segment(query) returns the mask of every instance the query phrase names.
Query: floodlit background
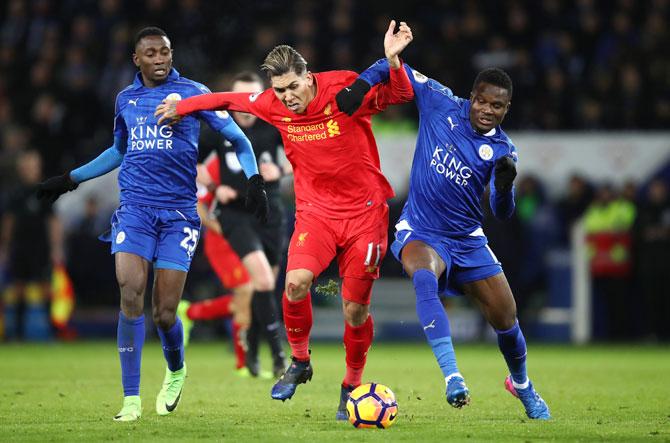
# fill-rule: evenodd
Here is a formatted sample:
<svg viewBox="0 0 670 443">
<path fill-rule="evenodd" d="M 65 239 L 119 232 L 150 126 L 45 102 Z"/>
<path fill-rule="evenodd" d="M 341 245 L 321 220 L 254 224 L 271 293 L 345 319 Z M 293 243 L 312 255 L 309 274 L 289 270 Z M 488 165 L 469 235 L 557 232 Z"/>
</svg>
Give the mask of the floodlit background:
<svg viewBox="0 0 670 443">
<path fill-rule="evenodd" d="M 83 185 L 57 202 L 54 213 L 63 226 L 63 237 L 48 223 L 27 223 L 26 213 L 36 180 L 67 171 L 91 159 L 110 145 L 115 94 L 131 82 L 136 71 L 131 61 L 133 34 L 143 26 L 156 25 L 166 30 L 174 46 L 174 65 L 182 74 L 217 90 L 226 90 L 232 75 L 243 69 L 256 70 L 269 50 L 279 43 L 290 43 L 305 56 L 312 71 L 343 69 L 361 71 L 383 55 L 382 36 L 391 18 L 409 22 L 415 39 L 402 56 L 409 65 L 452 88 L 456 95 L 467 97 L 475 74 L 486 66 L 502 66 L 514 80 L 514 98 L 504 127 L 518 148 L 517 209 L 513 219 L 502 223 L 487 215 L 483 226 L 514 290 L 525 334 L 537 340 L 585 342 L 591 340 L 670 341 L 670 132 L 670 57 L 667 46 L 670 2 L 663 0 L 420 1 L 413 2 L 333 0 L 329 1 L 225 1 L 104 0 L 92 1 L 7 0 L 0 3 L 0 214 L 3 220 L 0 242 L 1 293 L 0 336 L 7 340 L 49 340 L 58 336 L 70 338 L 115 337 L 119 295 L 108 245 L 96 239 L 106 229 L 119 198 L 114 173 Z M 388 110 L 373 121 L 384 171 L 398 195 L 390 203 L 392 228 L 405 199 L 417 125 L 414 104 Z M 378 340 L 421 340 L 422 333 L 415 316 L 413 289 L 389 253 L 373 296 Z M 28 250 L 35 266 L 63 263 L 74 285 L 74 311 L 54 328 L 49 313 L 50 273 L 33 277 L 25 286 L 11 270 L 16 249 Z M 447 301 L 453 331 L 457 341 L 488 339 L 491 331 L 465 299 Z M 339 340 L 343 329 L 338 298 L 315 294 L 315 338 Z M 200 251 L 190 271 L 185 297 L 194 300 L 215 296 L 223 291 Z M 225 334 L 224 324 L 202 324 L 193 332 L 196 342 Z M 203 158 L 222 141 L 204 131 L 199 155 Z M 290 179 L 283 184 L 290 218 L 293 210 Z M 332 267 L 316 283 L 338 277 Z M 69 298 L 59 306 L 68 312 Z"/>
</svg>

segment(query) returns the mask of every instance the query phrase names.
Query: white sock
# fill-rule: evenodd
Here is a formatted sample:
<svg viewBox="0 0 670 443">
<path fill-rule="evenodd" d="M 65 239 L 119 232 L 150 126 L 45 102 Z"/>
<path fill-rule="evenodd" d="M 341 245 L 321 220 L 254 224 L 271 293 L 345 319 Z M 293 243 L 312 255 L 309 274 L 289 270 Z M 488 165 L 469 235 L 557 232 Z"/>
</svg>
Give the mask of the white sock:
<svg viewBox="0 0 670 443">
<path fill-rule="evenodd" d="M 461 378 L 463 378 L 462 374 L 460 372 L 456 372 L 451 374 L 446 377 L 445 378 L 445 384 L 448 385 L 448 383 L 452 378 L 457 376 Z"/>
<path fill-rule="evenodd" d="M 527 389 L 529 386 L 529 378 L 527 377 L 525 382 L 521 384 L 516 383 L 511 377 L 510 378 L 515 389 Z"/>
</svg>

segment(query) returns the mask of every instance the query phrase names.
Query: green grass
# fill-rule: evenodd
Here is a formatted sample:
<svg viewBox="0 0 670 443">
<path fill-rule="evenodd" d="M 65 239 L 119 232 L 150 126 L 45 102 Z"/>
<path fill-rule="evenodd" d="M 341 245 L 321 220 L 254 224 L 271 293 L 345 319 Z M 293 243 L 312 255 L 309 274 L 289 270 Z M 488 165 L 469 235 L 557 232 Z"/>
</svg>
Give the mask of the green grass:
<svg viewBox="0 0 670 443">
<path fill-rule="evenodd" d="M 269 399 L 270 381 L 239 379 L 232 372 L 233 360 L 224 343 L 195 343 L 186 350 L 189 373 L 182 402 L 173 416 L 157 417 L 153 405 L 165 370 L 159 343 L 149 341 L 144 350 L 142 378 L 143 417 L 134 424 L 115 423 L 110 419 L 121 407 L 119 364 L 114 342 L 65 344 L 0 346 L 0 368 L 2 375 L 0 394 L 0 441 L 68 441 L 145 440 L 180 441 L 204 440 L 253 441 L 407 441 L 641 441 L 670 441 L 670 349 L 635 345 L 574 348 L 531 345 L 529 366 L 534 383 L 548 403 L 555 418 L 549 422 L 528 421 L 519 402 L 504 391 L 502 384 L 506 372 L 503 361 L 494 345 L 457 346 L 458 362 L 471 390 L 472 404 L 462 410 L 451 409 L 444 399 L 444 384 L 429 348 L 424 344 L 376 344 L 370 352 L 365 379 L 385 383 L 395 391 L 401 412 L 395 425 L 387 430 L 357 430 L 348 424 L 334 422 L 343 368 L 343 349 L 339 344 L 314 344 L 313 349 L 314 378 L 310 384 L 300 386 L 293 400 L 282 403 Z"/>
</svg>

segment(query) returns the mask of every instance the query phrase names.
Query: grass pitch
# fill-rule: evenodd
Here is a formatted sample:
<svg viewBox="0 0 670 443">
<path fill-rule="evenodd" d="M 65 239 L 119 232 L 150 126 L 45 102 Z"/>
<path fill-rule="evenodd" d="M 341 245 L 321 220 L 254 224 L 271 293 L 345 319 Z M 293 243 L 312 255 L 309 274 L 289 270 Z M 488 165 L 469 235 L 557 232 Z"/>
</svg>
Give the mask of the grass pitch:
<svg viewBox="0 0 670 443">
<path fill-rule="evenodd" d="M 136 423 L 115 423 L 111 418 L 120 408 L 122 396 L 118 358 L 114 342 L 0 346 L 0 368 L 2 372 L 0 411 L 0 441 L 77 441 L 144 440 L 179 441 L 211 440 L 222 441 L 339 441 L 547 441 L 670 441 L 670 348 L 635 345 L 574 347 L 529 345 L 529 374 L 550 407 L 554 419 L 546 423 L 527 420 L 520 403 L 504 390 L 505 364 L 496 347 L 489 345 L 457 345 L 458 363 L 471 391 L 472 404 L 460 411 L 446 404 L 442 378 L 429 348 L 424 344 L 375 344 L 371 350 L 365 380 L 382 382 L 396 392 L 400 414 L 394 426 L 387 430 L 361 430 L 334 420 L 343 368 L 343 352 L 341 344 L 314 344 L 313 351 L 314 378 L 309 384 L 300 386 L 293 400 L 283 403 L 269 399 L 270 381 L 237 378 L 232 372 L 233 360 L 226 343 L 194 343 L 187 349 L 188 375 L 181 404 L 172 416 L 158 417 L 153 406 L 166 367 L 158 342 L 148 342 L 144 349 L 141 390 L 144 416 Z"/>
</svg>

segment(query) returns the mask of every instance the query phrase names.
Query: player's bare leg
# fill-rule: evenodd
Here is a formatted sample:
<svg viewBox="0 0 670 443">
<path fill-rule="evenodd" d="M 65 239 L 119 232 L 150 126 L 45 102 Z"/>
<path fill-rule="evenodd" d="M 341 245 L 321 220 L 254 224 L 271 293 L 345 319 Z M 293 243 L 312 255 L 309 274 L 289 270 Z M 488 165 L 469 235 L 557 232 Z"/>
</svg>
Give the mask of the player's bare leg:
<svg viewBox="0 0 670 443">
<path fill-rule="evenodd" d="M 309 290 L 315 275 L 307 269 L 297 269 L 287 272 L 283 301 L 284 315 L 284 322 L 289 343 L 292 350 L 292 361 L 282 376 L 273 387 L 271 393 L 271 398 L 284 401 L 292 397 L 298 385 L 311 380 L 313 373 L 309 353 L 309 336 L 312 324 L 312 317 L 311 296 Z"/>
<path fill-rule="evenodd" d="M 445 379 L 447 403 L 456 408 L 460 408 L 470 403 L 469 391 L 461 374 L 458 369 L 452 342 L 448 317 L 442 306 L 438 294 L 438 277 L 445 272 L 447 267 L 445 262 L 435 250 L 422 241 L 411 241 L 402 249 L 402 262 L 405 270 L 412 280 L 416 294 L 416 310 L 428 342 L 431 347 Z"/>
<path fill-rule="evenodd" d="M 154 285 L 152 299 L 152 313 L 162 345 L 165 358 L 167 362 L 167 367 L 163 385 L 156 399 L 156 410 L 159 415 L 167 415 L 175 410 L 180 401 L 187 368 L 184 359 L 183 330 L 181 320 L 177 317 L 176 312 L 183 290 L 186 279 L 187 272 L 179 270 L 157 268 L 155 272 Z"/>
<path fill-rule="evenodd" d="M 526 366 L 526 343 L 516 318 L 516 304 L 507 280 L 502 272 L 488 278 L 464 284 L 462 289 L 476 301 L 487 320 L 497 332 L 499 347 L 507 363 L 511 375 L 505 379 L 505 388 L 522 402 L 529 418 L 545 420 L 551 418 L 549 410 L 545 402 L 534 389 L 527 375 Z"/>
<path fill-rule="evenodd" d="M 117 337 L 117 342 L 120 359 L 124 397 L 124 403 L 122 409 L 114 417 L 114 421 L 133 421 L 139 419 L 142 411 L 139 393 L 141 360 L 141 355 L 145 337 L 145 331 L 143 310 L 148 270 L 148 262 L 143 258 L 134 254 L 122 252 L 116 252 L 115 257 L 116 275 L 120 290 L 120 304 L 121 310 L 118 324 Z"/>
</svg>

